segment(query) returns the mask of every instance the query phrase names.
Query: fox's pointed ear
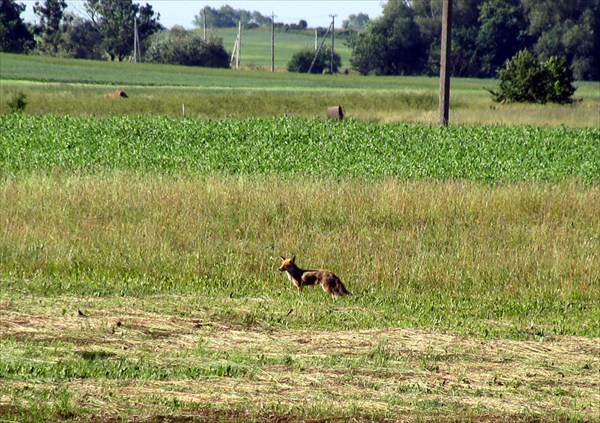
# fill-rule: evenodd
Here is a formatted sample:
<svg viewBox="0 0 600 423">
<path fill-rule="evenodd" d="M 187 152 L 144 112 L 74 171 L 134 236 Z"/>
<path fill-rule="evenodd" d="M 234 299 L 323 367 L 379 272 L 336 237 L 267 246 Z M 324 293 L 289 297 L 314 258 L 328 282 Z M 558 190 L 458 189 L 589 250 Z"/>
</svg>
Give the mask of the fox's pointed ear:
<svg viewBox="0 0 600 423">
<path fill-rule="evenodd" d="M 291 260 L 291 262 L 295 262 L 296 256 L 294 255 Z"/>
<path fill-rule="evenodd" d="M 283 256 L 280 256 L 282 260 L 286 260 L 287 259 Z"/>
</svg>

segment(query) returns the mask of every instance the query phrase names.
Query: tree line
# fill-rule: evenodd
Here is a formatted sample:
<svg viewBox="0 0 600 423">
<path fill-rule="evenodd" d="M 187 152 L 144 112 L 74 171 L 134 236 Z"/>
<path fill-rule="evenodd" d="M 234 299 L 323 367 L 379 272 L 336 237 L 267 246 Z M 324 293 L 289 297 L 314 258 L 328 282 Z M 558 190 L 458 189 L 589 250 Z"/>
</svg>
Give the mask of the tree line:
<svg viewBox="0 0 600 423">
<path fill-rule="evenodd" d="M 453 75 L 463 77 L 496 77 L 506 61 L 522 50 L 527 50 L 535 54 L 539 60 L 544 61 L 554 56 L 563 56 L 572 68 L 576 80 L 600 80 L 600 0 L 454 0 L 452 23 L 452 42 L 451 69 Z M 383 9 L 382 16 L 367 25 L 366 30 L 354 36 L 350 41 L 352 55 L 350 60 L 352 67 L 364 74 L 393 75 L 403 74 L 410 75 L 424 74 L 435 75 L 439 73 L 441 21 L 441 0 L 388 0 Z"/>
<path fill-rule="evenodd" d="M 272 17 L 263 15 L 257 11 L 251 11 L 243 9 L 236 9 L 228 5 L 224 5 L 218 8 L 214 8 L 207 6 L 202 9 L 199 14 L 195 15 L 193 23 L 197 28 L 202 28 L 205 26 L 213 28 L 227 28 L 236 27 L 241 23 L 244 28 L 249 29 L 259 27 L 271 26 Z M 274 27 L 279 28 L 297 30 L 308 29 L 308 24 L 306 20 L 301 19 L 297 24 L 287 24 L 279 22 L 274 22 Z"/>
<path fill-rule="evenodd" d="M 112 60 L 122 60 L 131 56 L 134 47 L 134 33 L 136 29 L 145 61 L 197 66 L 229 67 L 229 59 L 221 39 L 211 36 L 206 39 L 194 31 L 188 31 L 177 25 L 166 32 L 160 22 L 160 14 L 155 13 L 151 5 L 142 6 L 130 0 L 84 0 L 83 5 L 85 17 L 68 11 L 66 0 L 46 0 L 36 2 L 33 10 L 39 19 L 37 24 L 24 23 L 21 16 L 26 6 L 14 0 L 0 0 L 0 51 L 16 53 L 33 53 L 65 57 L 89 59 L 100 59 L 108 56 Z M 217 9 L 205 6 L 195 18 L 194 23 L 197 27 L 230 27 L 237 26 L 240 20 L 246 28 L 271 25 L 271 17 L 264 16 L 256 11 L 252 12 L 225 5 Z M 298 24 L 275 24 L 277 28 L 292 29 L 307 29 L 308 23 L 301 19 Z"/>
<path fill-rule="evenodd" d="M 121 61 L 132 54 L 135 24 L 141 42 L 147 42 L 152 34 L 165 28 L 159 23 L 160 15 L 155 13 L 151 5 L 141 6 L 131 0 L 86 0 L 83 4 L 87 18 L 66 11 L 67 5 L 66 0 L 48 0 L 36 2 L 33 8 L 34 13 L 38 16 L 39 22 L 33 25 L 24 23 L 20 16 L 25 9 L 24 5 L 12 0 L 0 0 L 0 51 L 22 53 L 34 52 L 57 56 L 91 59 L 99 59 L 107 55 L 112 60 Z"/>
<path fill-rule="evenodd" d="M 554 56 L 563 56 L 578 80 L 600 80 L 600 0 L 453 0 L 451 75 L 462 77 L 496 77 L 506 62 L 520 51 L 528 50 L 542 63 Z M 67 4 L 65 0 L 47 0 L 35 2 L 34 13 L 40 18 L 37 24 L 24 23 L 20 16 L 26 7 L 14 0 L 0 0 L 0 51 L 20 53 L 30 52 L 76 58 L 99 59 L 108 56 L 112 60 L 122 60 L 132 55 L 135 23 L 146 60 L 164 63 L 205 66 L 228 66 L 227 55 L 220 39 L 210 38 L 206 40 L 194 32 L 178 27 L 165 31 L 151 5 L 142 6 L 130 0 L 84 0 L 85 17 L 66 12 Z M 363 74 L 390 75 L 437 75 L 439 71 L 441 21 L 441 0 L 389 0 L 384 4 L 381 17 L 371 20 L 365 14 L 351 15 L 343 23 L 343 31 L 350 34 L 347 42 L 351 50 L 350 66 Z M 205 7 L 194 19 L 195 26 L 221 27 L 236 26 L 240 20 L 245 27 L 271 25 L 271 17 L 226 5 L 219 8 Z M 289 29 L 306 29 L 309 25 L 303 19 L 296 25 L 275 24 Z"/>
</svg>

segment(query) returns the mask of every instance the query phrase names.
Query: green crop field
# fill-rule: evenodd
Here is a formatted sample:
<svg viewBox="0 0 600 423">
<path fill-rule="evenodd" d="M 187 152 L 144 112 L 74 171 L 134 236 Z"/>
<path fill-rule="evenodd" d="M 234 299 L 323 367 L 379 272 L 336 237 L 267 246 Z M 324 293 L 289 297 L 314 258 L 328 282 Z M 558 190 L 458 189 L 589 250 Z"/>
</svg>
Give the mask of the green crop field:
<svg viewBox="0 0 600 423">
<path fill-rule="evenodd" d="M 0 421 L 595 421 L 600 413 L 600 132 L 597 83 L 581 83 L 573 106 L 493 104 L 484 89 L 495 81 L 454 80 L 452 122 L 461 122 L 445 128 L 436 127 L 437 81 L 433 78 L 298 75 L 250 70 L 212 70 L 142 64 L 93 62 L 0 54 Z M 334 270 L 353 295 L 332 300 L 317 286 L 299 293 L 278 269 L 281 256 L 296 256 L 299 266 Z M 325 107 L 343 103 L 349 118 L 338 122 L 323 119 Z M 28 102 L 23 112 L 11 113 L 8 102 L 20 91 Z M 128 99 L 104 99 L 103 94 L 119 89 L 127 90 Z"/>
<path fill-rule="evenodd" d="M 600 128 L 579 129 L 522 127 L 454 127 L 444 128 L 397 124 L 382 125 L 355 121 L 337 122 L 316 119 L 308 120 L 290 118 L 202 120 L 144 117 L 120 117 L 103 119 L 68 117 L 29 117 L 16 114 L 0 117 L 0 123 L 3 127 L 0 171 L 6 174 L 51 170 L 72 172 L 101 169 L 184 174 L 300 175 L 330 178 L 370 178 L 393 177 L 403 179 L 463 179 L 494 182 L 519 181 L 557 181 L 574 179 L 583 182 L 597 182 L 600 174 Z"/>
</svg>

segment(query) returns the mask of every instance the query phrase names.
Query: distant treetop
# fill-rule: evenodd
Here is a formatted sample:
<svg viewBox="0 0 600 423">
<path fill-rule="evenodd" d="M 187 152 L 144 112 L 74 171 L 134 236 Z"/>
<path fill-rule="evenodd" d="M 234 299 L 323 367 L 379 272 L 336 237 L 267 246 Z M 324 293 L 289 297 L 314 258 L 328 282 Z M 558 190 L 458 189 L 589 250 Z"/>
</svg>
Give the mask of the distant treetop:
<svg viewBox="0 0 600 423">
<path fill-rule="evenodd" d="M 201 9 L 199 13 L 194 18 L 194 25 L 199 28 L 203 27 L 206 19 L 206 25 L 213 28 L 236 27 L 241 20 L 242 25 L 255 24 L 258 26 L 266 26 L 271 24 L 271 17 L 262 15 L 260 12 L 256 11 L 251 12 L 247 10 L 239 9 L 235 9 L 228 5 L 224 5 L 217 9 L 207 6 Z"/>
</svg>

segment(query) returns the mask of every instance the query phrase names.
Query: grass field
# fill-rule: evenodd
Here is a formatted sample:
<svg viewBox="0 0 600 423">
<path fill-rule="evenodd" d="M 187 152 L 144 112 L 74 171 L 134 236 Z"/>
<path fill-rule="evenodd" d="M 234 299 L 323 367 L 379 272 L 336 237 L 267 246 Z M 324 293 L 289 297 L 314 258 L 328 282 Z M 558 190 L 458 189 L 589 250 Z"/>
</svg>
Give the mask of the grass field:
<svg viewBox="0 0 600 423">
<path fill-rule="evenodd" d="M 271 33 L 270 28 L 257 28 L 242 31 L 242 56 L 241 65 L 271 71 Z M 275 70 L 282 71 L 287 70 L 287 65 L 292 56 L 301 49 L 308 48 L 314 48 L 314 35 L 307 31 L 303 32 L 276 30 L 275 35 Z M 237 28 L 215 28 L 210 30 L 212 34 L 222 39 L 226 49 L 231 52 L 237 36 Z M 342 69 L 351 67 L 349 61 L 351 52 L 346 43 L 345 37 L 336 36 L 335 51 L 340 55 L 342 62 Z M 331 36 L 325 42 L 327 47 L 331 47 Z M 318 43 L 322 43 L 322 38 L 319 38 Z"/>
<path fill-rule="evenodd" d="M 456 80 L 453 119 L 465 124 L 444 128 L 421 124 L 435 122 L 437 80 L 429 78 L 380 78 L 308 76 L 245 70 L 238 72 L 2 55 L 0 117 L 0 421 L 14 421 L 597 421 L 600 411 L 600 143 L 597 83 L 580 84 L 579 101 L 570 107 L 494 105 L 481 87 L 494 81 Z M 296 255 L 300 266 L 328 268 L 340 276 L 354 295 L 333 301 L 318 288 L 297 292 L 278 268 L 280 255 Z M 336 123 L 319 118 L 324 107 L 341 102 L 352 118 Z M 28 94 L 25 114 L 7 114 L 7 99 L 19 90 Z M 114 89 L 126 89 L 131 98 L 116 101 L 99 98 Z M 188 118 L 180 119 L 181 103 L 185 101 Z"/>
<path fill-rule="evenodd" d="M 226 117 L 237 118 L 287 116 L 307 118 L 324 117 L 328 106 L 342 105 L 347 116 L 360 120 L 380 122 L 437 123 L 438 82 L 436 78 L 420 77 L 363 77 L 359 75 L 311 75 L 251 70 L 220 70 L 175 66 L 58 59 L 31 56 L 0 54 L 0 114 L 9 111 L 7 103 L 18 92 L 23 92 L 28 97 L 27 114 L 58 114 L 103 116 L 124 114 L 181 117 L 183 103 L 188 117 L 218 119 Z M 569 106 L 546 105 L 515 105 L 494 103 L 485 88 L 495 88 L 496 80 L 454 79 L 452 85 L 451 122 L 470 125 L 487 124 L 527 124 L 578 127 L 600 127 L 600 86 L 598 82 L 577 82 L 576 102 Z M 118 89 L 127 91 L 129 99 L 108 100 L 101 96 Z"/>
</svg>

